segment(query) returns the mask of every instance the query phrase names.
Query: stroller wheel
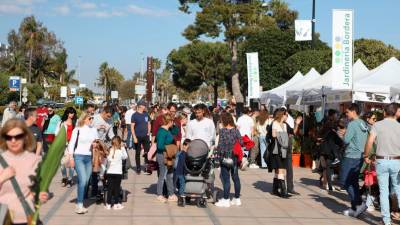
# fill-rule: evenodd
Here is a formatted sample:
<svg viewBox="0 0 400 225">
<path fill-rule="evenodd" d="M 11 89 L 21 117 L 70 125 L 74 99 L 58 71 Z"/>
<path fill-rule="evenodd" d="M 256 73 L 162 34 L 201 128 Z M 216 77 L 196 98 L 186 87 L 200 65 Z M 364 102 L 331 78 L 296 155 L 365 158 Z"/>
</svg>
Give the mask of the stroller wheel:
<svg viewBox="0 0 400 225">
<path fill-rule="evenodd" d="M 186 198 L 184 197 L 180 197 L 182 196 L 178 197 L 178 204 L 177 202 L 178 206 L 183 207 L 185 207 L 186 203 Z"/>
<path fill-rule="evenodd" d="M 207 202 L 205 198 L 198 198 L 197 201 L 197 207 L 202 208 L 206 208 L 207 206 Z"/>
</svg>

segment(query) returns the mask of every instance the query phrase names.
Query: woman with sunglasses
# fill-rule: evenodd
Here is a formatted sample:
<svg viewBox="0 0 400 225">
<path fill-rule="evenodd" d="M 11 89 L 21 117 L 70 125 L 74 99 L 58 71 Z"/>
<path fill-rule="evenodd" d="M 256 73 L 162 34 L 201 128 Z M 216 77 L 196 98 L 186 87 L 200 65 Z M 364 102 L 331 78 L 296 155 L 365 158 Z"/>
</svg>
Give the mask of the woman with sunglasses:
<svg viewBox="0 0 400 225">
<path fill-rule="evenodd" d="M 5 150 L 1 153 L 1 157 L 7 162 L 8 166 L 7 168 L 0 167 L 0 203 L 8 206 L 12 216 L 12 224 L 27 224 L 27 215 L 26 215 L 19 199 L 11 183 L 11 178 L 14 176 L 26 200 L 33 210 L 33 197 L 30 188 L 32 184 L 30 177 L 35 175 L 35 171 L 40 160 L 40 157 L 31 152 L 35 144 L 33 136 L 24 122 L 18 119 L 9 119 L 4 125 L 0 132 L 0 149 Z M 48 194 L 45 192 L 41 192 L 39 196 L 40 201 L 44 203 L 48 198 Z"/>
<path fill-rule="evenodd" d="M 77 205 L 75 211 L 78 214 L 83 214 L 89 211 L 83 207 L 83 202 L 88 183 L 92 173 L 92 153 L 91 148 L 92 144 L 98 137 L 97 129 L 92 126 L 93 117 L 86 113 L 82 113 L 78 121 L 77 127 L 75 127 L 72 133 L 71 139 L 68 145 L 68 150 L 70 161 L 71 167 L 75 167 L 78 179 L 77 198 Z"/>
<path fill-rule="evenodd" d="M 76 110 L 72 107 L 68 107 L 64 112 L 60 122 L 57 124 L 55 134 L 56 135 L 58 134 L 61 127 L 64 126 L 66 131 L 67 141 L 66 146 L 69 143 L 72 135 L 72 132 L 75 127 L 77 116 Z M 62 184 L 63 187 L 68 186 L 66 187 L 70 187 L 73 185 L 73 181 L 74 169 L 69 163 L 68 149 L 66 149 L 64 155 L 63 159 L 61 161 Z"/>
</svg>

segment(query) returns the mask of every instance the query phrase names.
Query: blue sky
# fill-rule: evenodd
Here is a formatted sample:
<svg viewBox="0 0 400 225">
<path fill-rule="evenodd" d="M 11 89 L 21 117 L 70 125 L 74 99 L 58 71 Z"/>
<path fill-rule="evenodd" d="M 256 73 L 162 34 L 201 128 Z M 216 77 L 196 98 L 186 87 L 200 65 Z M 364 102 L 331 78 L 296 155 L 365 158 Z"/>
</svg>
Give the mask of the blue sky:
<svg viewBox="0 0 400 225">
<path fill-rule="evenodd" d="M 9 30 L 18 28 L 21 21 L 25 16 L 32 14 L 50 30 L 55 32 L 58 38 L 63 41 L 69 55 L 68 64 L 70 69 L 77 68 L 79 55 L 81 59 L 81 82 L 93 88 L 98 72 L 98 66 L 105 61 L 117 68 L 126 78 L 130 78 L 134 72 L 141 70 L 142 57 L 150 55 L 160 58 L 164 63 L 169 51 L 188 42 L 180 35 L 186 26 L 193 22 L 194 16 L 181 13 L 178 9 L 178 0 L 0 0 L 0 42 L 5 43 Z M 323 41 L 330 43 L 331 35 L 331 12 L 333 8 L 350 8 L 355 10 L 355 38 L 365 37 L 379 39 L 400 49 L 400 27 L 398 23 L 398 9 L 400 9 L 400 1 L 396 0 L 375 1 L 369 0 L 317 0 L 316 15 L 317 22 L 316 31 L 320 33 Z M 296 9 L 299 13 L 299 19 L 311 19 L 312 0 L 287 0 L 291 8 Z"/>
</svg>

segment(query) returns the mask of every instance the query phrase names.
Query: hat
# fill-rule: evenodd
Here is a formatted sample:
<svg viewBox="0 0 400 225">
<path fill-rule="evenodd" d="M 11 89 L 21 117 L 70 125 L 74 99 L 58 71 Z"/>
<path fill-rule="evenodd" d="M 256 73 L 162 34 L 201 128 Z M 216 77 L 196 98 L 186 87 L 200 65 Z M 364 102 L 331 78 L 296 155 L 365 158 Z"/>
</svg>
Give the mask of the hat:
<svg viewBox="0 0 400 225">
<path fill-rule="evenodd" d="M 139 101 L 138 104 L 138 106 L 147 106 L 147 103 L 144 101 Z"/>
</svg>

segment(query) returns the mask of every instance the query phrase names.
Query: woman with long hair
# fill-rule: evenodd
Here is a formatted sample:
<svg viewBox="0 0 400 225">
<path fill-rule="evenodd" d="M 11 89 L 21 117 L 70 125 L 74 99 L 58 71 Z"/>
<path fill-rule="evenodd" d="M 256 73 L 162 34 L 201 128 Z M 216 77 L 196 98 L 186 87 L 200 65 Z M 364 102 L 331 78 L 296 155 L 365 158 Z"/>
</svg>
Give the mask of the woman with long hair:
<svg viewBox="0 0 400 225">
<path fill-rule="evenodd" d="M 242 147 L 243 145 L 243 141 L 239 131 L 236 127 L 233 118 L 233 116 L 229 113 L 223 112 L 220 119 L 223 127 L 219 130 L 219 138 L 218 145 L 216 150 L 216 154 L 220 160 L 221 170 L 220 178 L 223 185 L 223 199 L 220 199 L 215 205 L 218 207 L 229 207 L 232 205 L 241 206 L 240 193 L 241 186 L 238 171 L 238 157 L 234 155 L 233 150 L 234 146 L 238 141 Z M 231 176 L 233 181 L 235 193 L 232 202 L 229 198 L 230 190 L 230 180 Z"/>
<path fill-rule="evenodd" d="M 3 151 L 0 156 L 9 166 L 5 168 L 0 165 L 0 203 L 8 206 L 9 211 L 12 216 L 12 224 L 27 224 L 27 217 L 20 200 L 26 201 L 32 210 L 34 210 L 32 198 L 33 199 L 32 193 L 30 188 L 32 182 L 30 177 L 35 175 L 36 169 L 40 160 L 40 157 L 31 152 L 34 148 L 35 143 L 33 135 L 26 125 L 22 120 L 14 118 L 7 121 L 2 128 L 0 134 L 0 147 Z M 19 186 L 23 196 L 18 196 L 12 184 L 11 180 L 14 176 Z M 48 194 L 45 192 L 40 192 L 39 199 L 42 203 L 46 202 L 48 198 Z"/>
<path fill-rule="evenodd" d="M 57 135 L 58 134 L 61 127 L 64 126 L 66 133 L 67 141 L 66 146 L 67 146 L 71 139 L 73 129 L 75 128 L 77 118 L 77 114 L 76 110 L 72 107 L 67 107 L 69 108 L 66 108 L 61 119 L 56 128 L 55 135 Z M 67 186 L 70 187 L 74 184 L 73 183 L 74 168 L 69 165 L 68 154 L 68 152 L 67 147 L 64 154 L 64 156 L 61 162 L 62 184 L 63 187 Z"/>
<path fill-rule="evenodd" d="M 93 117 L 86 113 L 82 113 L 78 121 L 77 127 L 74 128 L 71 139 L 68 145 L 69 160 L 71 167 L 75 167 L 78 179 L 77 198 L 77 205 L 75 211 L 78 214 L 83 214 L 89 212 L 85 207 L 84 209 L 83 203 L 84 197 L 92 171 L 92 153 L 91 148 L 92 144 L 98 137 L 97 129 L 91 126 L 92 125 Z"/>
<path fill-rule="evenodd" d="M 290 154 L 289 147 L 289 143 L 288 126 L 285 122 L 287 118 L 287 110 L 281 108 L 276 111 L 272 124 L 271 143 L 269 149 L 269 154 L 271 154 L 270 170 L 274 170 L 275 172 L 273 183 L 273 194 L 284 198 L 288 198 L 288 194 L 285 180 L 286 168 L 286 162 L 288 151 Z"/>
<path fill-rule="evenodd" d="M 269 117 L 268 111 L 264 110 L 261 110 L 256 122 L 256 129 L 259 134 L 259 138 L 261 165 L 262 168 L 266 168 L 267 167 L 267 163 L 264 160 L 264 154 L 266 151 L 268 147 L 267 138 L 267 126 L 270 125 L 271 125 L 272 121 Z"/>
</svg>

